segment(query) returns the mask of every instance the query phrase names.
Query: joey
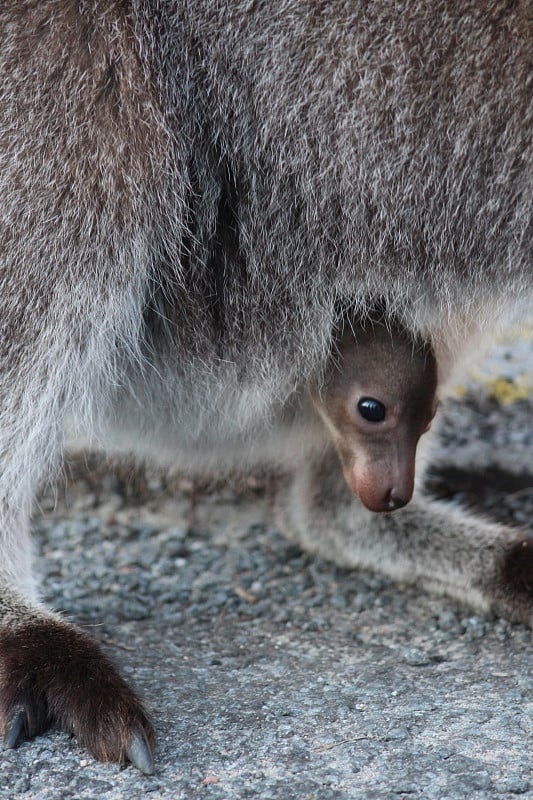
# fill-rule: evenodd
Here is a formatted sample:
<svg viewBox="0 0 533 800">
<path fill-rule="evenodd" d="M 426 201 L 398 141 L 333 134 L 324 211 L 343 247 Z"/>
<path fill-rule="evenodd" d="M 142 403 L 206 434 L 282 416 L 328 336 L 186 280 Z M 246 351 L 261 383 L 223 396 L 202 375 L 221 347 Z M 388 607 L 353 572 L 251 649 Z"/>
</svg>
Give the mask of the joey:
<svg viewBox="0 0 533 800">
<path fill-rule="evenodd" d="M 431 348 L 413 341 L 398 327 L 369 322 L 366 326 L 349 326 L 340 339 L 322 385 L 311 389 L 313 401 L 331 435 L 341 461 L 345 480 L 364 505 L 371 511 L 392 511 L 406 505 L 411 499 L 414 490 L 416 449 L 420 436 L 428 430 L 436 410 L 437 367 Z"/>
</svg>

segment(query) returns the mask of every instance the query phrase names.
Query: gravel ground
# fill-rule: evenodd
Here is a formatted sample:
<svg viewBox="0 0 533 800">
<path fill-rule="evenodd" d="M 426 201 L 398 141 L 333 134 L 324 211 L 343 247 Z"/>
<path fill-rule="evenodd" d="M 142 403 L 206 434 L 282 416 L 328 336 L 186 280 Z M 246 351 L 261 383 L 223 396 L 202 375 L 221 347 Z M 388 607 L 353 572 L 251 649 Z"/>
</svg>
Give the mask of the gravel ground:
<svg viewBox="0 0 533 800">
<path fill-rule="evenodd" d="M 132 768 L 95 763 L 69 736 L 55 731 L 0 756 L 0 798 L 22 800 L 149 798 L 303 800 L 434 798 L 440 800 L 533 797 L 530 747 L 533 730 L 531 633 L 523 627 L 475 615 L 449 601 L 368 573 L 342 570 L 302 553 L 275 530 L 271 509 L 274 481 L 258 476 L 223 486 L 201 485 L 140 471 L 132 474 L 85 456 L 70 463 L 68 480 L 43 496 L 34 527 L 45 596 L 48 602 L 88 628 L 99 639 L 151 708 L 158 741 L 155 776 L 145 777 Z M 490 397 L 486 385 L 467 385 L 467 396 L 445 408 L 440 450 L 429 483 L 436 494 L 454 498 L 504 521 L 532 529 L 533 491 L 528 468 L 533 450 L 531 398 L 504 405 Z"/>
</svg>

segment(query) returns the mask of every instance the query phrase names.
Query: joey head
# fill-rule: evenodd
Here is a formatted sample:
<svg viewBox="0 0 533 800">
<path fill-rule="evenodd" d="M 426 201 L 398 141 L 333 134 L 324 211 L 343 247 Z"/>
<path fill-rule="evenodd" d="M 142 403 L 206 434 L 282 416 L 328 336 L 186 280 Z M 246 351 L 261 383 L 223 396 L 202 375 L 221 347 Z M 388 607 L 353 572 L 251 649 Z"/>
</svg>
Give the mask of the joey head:
<svg viewBox="0 0 533 800">
<path fill-rule="evenodd" d="M 369 510 L 377 512 L 394 510 L 403 507 L 410 501 L 414 489 L 416 449 L 420 436 L 428 430 L 436 410 L 437 366 L 432 350 L 428 345 L 413 341 L 400 327 L 368 322 L 365 326 L 346 326 L 321 384 L 310 388 L 313 401 L 331 435 L 340 458 L 345 479 L 352 490 Z"/>
</svg>

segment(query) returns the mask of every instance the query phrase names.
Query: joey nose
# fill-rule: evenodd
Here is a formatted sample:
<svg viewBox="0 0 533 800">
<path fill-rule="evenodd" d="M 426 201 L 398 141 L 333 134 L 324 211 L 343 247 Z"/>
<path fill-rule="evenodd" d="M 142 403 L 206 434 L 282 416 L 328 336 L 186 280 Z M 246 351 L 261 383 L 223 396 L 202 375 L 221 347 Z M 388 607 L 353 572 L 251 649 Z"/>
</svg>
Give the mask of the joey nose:
<svg viewBox="0 0 533 800">
<path fill-rule="evenodd" d="M 406 506 L 409 502 L 410 498 L 405 499 L 396 493 L 395 489 L 391 489 L 387 494 L 385 500 L 385 506 L 387 511 L 392 511 L 400 509 Z"/>
<path fill-rule="evenodd" d="M 396 462 L 391 465 L 380 460 L 369 463 L 352 464 L 345 472 L 347 482 L 353 492 L 367 509 L 373 512 L 393 512 L 406 506 L 412 498 L 414 489 L 414 457 L 405 464 Z"/>
<path fill-rule="evenodd" d="M 393 488 L 385 491 L 377 484 L 355 486 L 351 484 L 352 491 L 358 496 L 360 500 L 367 509 L 375 513 L 392 512 L 402 508 L 408 504 L 411 498 L 412 493 L 407 492 L 402 494 Z"/>
</svg>

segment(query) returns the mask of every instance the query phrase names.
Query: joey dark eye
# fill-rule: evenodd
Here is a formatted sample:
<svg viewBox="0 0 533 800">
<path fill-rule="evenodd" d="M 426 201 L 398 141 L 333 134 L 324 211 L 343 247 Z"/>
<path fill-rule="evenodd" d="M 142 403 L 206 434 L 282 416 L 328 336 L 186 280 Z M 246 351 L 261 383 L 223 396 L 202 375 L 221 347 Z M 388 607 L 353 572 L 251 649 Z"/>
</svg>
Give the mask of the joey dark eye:
<svg viewBox="0 0 533 800">
<path fill-rule="evenodd" d="M 380 422 L 384 420 L 386 413 L 386 408 L 381 402 L 373 398 L 362 398 L 357 405 L 358 410 L 361 416 L 366 420 L 370 422 Z"/>
</svg>

